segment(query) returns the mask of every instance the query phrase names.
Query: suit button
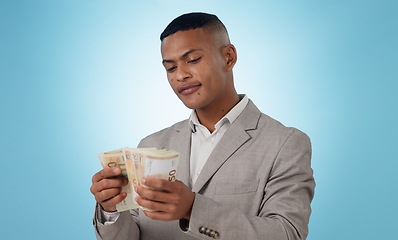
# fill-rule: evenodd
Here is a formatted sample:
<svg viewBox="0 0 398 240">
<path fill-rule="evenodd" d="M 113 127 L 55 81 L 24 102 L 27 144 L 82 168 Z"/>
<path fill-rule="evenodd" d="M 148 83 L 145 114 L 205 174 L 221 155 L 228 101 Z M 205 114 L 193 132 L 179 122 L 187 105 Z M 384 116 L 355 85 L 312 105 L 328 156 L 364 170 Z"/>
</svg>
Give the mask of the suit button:
<svg viewBox="0 0 398 240">
<path fill-rule="evenodd" d="M 215 234 L 215 232 L 216 231 L 212 230 L 211 229 L 210 234 L 209 236 L 214 238 Z"/>
<path fill-rule="evenodd" d="M 210 236 L 210 231 L 212 231 L 208 228 L 206 228 L 205 235 Z"/>
<path fill-rule="evenodd" d="M 216 230 L 213 237 L 214 239 L 218 239 L 219 238 L 219 234 Z"/>
<path fill-rule="evenodd" d="M 199 232 L 202 234 L 204 234 L 206 230 L 207 229 L 203 226 L 202 225 L 199 229 Z"/>
</svg>

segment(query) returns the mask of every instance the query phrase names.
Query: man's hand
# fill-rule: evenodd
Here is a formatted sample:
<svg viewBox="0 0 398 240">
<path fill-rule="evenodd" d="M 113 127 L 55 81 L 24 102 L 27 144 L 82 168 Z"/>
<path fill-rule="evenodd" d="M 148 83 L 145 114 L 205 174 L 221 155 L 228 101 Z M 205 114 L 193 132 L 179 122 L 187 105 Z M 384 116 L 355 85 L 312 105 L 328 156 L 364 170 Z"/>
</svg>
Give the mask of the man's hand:
<svg viewBox="0 0 398 240">
<path fill-rule="evenodd" d="M 145 215 L 152 219 L 157 220 L 169 221 L 184 218 L 190 220 L 191 210 L 195 196 L 195 195 L 185 184 L 178 180 L 171 182 L 166 180 L 147 177 L 142 180 L 142 183 L 146 186 L 164 190 L 165 191 L 157 191 L 140 186 L 136 186 L 136 192 L 140 195 L 136 197 L 136 200 L 139 205 L 153 211 L 148 211 L 144 210 Z"/>
<path fill-rule="evenodd" d="M 122 186 L 128 185 L 128 180 L 123 177 L 116 177 L 121 174 L 120 168 L 116 167 L 106 168 L 96 173 L 92 178 L 92 185 L 90 190 L 95 197 L 96 201 L 102 206 L 104 210 L 108 212 L 112 212 L 116 211 L 116 204 L 122 201 L 127 195 L 127 193 L 121 191 Z"/>
</svg>

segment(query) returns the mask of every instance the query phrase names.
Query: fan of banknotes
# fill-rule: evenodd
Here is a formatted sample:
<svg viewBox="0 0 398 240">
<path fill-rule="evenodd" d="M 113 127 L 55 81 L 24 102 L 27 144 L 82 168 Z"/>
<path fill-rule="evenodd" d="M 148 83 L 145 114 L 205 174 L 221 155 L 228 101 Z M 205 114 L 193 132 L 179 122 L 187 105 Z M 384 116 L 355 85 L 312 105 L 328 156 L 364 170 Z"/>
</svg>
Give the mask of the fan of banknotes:
<svg viewBox="0 0 398 240">
<path fill-rule="evenodd" d="M 135 198 L 137 194 L 134 189 L 134 185 L 142 185 L 141 182 L 142 178 L 149 176 L 164 179 L 170 181 L 176 180 L 178 162 L 180 154 L 173 150 L 159 150 L 155 148 L 122 148 L 117 150 L 97 154 L 103 167 L 103 168 L 110 167 L 119 167 L 122 171 L 122 176 L 128 179 L 128 184 L 122 188 L 122 191 L 127 193 L 127 197 L 121 202 L 116 205 L 117 211 L 120 212 L 140 207 L 135 201 Z"/>
</svg>

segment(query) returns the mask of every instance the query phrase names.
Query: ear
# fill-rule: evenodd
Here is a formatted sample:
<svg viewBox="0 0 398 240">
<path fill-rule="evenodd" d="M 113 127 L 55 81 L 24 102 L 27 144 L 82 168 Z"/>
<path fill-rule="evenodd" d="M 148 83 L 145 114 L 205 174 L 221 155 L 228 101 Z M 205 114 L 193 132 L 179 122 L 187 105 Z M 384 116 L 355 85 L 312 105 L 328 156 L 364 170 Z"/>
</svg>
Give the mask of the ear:
<svg viewBox="0 0 398 240">
<path fill-rule="evenodd" d="M 236 49 L 232 44 L 228 44 L 224 49 L 224 56 L 225 58 L 227 71 L 232 71 L 233 68 L 237 60 L 237 54 Z"/>
</svg>

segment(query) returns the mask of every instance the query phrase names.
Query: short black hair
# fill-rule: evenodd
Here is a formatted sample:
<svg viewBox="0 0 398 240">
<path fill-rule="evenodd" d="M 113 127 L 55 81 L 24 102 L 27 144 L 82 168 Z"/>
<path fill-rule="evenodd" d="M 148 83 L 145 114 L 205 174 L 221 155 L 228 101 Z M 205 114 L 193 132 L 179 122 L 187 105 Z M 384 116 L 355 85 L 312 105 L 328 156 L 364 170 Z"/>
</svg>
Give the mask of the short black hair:
<svg viewBox="0 0 398 240">
<path fill-rule="evenodd" d="M 160 36 L 160 40 L 163 41 L 163 39 L 179 31 L 184 31 L 207 27 L 212 27 L 225 30 L 227 33 L 227 31 L 223 23 L 219 19 L 216 15 L 206 13 L 198 12 L 184 14 L 174 19 L 165 29 Z"/>
</svg>

